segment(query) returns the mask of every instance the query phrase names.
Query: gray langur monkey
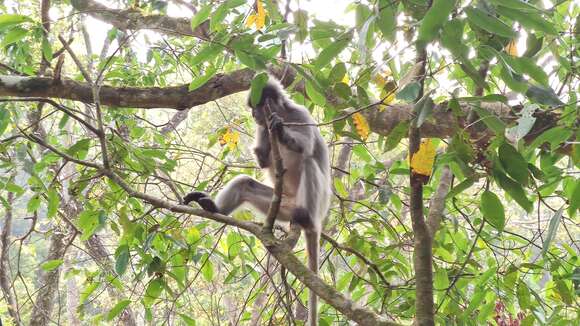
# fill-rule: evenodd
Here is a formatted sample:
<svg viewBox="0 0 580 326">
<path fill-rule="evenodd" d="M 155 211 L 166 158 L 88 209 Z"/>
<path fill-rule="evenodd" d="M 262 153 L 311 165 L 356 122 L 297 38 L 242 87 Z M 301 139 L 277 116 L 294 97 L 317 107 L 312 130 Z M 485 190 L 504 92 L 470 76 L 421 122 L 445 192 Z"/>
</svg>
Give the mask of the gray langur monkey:
<svg viewBox="0 0 580 326">
<path fill-rule="evenodd" d="M 275 174 L 271 146 L 268 135 L 268 125 L 277 138 L 285 172 L 283 176 L 282 199 L 276 220 L 297 223 L 304 230 L 308 260 L 308 267 L 317 274 L 319 269 L 319 243 L 323 223 L 328 211 L 331 197 L 329 156 L 326 144 L 315 122 L 307 109 L 295 103 L 289 99 L 278 82 L 271 78 L 263 89 L 259 103 L 255 106 L 250 105 L 256 124 L 255 146 L 254 151 L 259 167 L 264 170 L 273 185 Z M 228 215 L 246 202 L 262 214 L 266 215 L 272 200 L 273 188 L 246 175 L 241 175 L 232 179 L 217 196 L 214 202 L 205 192 L 191 192 L 182 199 L 185 204 L 195 201 L 205 210 Z M 317 298 L 315 293 L 310 289 L 308 304 L 309 308 L 308 325 L 313 326 L 317 325 Z M 265 109 L 267 102 L 272 113 L 268 118 Z M 298 123 L 302 125 L 283 125 L 286 123 Z"/>
</svg>

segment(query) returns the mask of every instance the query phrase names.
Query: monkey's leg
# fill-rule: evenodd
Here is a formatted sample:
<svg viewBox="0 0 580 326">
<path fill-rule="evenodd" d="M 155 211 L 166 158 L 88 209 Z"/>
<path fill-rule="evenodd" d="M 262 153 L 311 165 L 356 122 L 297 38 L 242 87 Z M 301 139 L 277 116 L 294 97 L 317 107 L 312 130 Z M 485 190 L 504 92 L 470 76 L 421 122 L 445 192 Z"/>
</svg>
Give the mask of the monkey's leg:
<svg viewBox="0 0 580 326">
<path fill-rule="evenodd" d="M 228 215 L 243 204 L 248 203 L 261 213 L 266 215 L 270 205 L 273 193 L 272 188 L 246 175 L 240 175 L 231 180 L 217 196 L 214 203 L 205 193 L 193 192 L 187 195 L 184 199 L 185 202 L 194 201 L 198 202 L 202 208 L 211 211 L 205 207 L 215 207 L 217 212 Z M 283 199 L 278 218 L 287 222 L 290 218 L 293 206 L 288 203 L 288 200 Z M 212 204 L 208 204 L 207 200 L 210 200 Z"/>
</svg>

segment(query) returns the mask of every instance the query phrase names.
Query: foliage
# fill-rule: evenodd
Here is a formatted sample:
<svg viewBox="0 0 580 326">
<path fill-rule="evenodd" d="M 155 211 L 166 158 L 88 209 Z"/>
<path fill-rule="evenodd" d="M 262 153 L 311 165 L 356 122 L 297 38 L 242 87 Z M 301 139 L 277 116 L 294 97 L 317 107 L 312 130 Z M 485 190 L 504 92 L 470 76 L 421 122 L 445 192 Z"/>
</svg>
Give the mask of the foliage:
<svg viewBox="0 0 580 326">
<path fill-rule="evenodd" d="M 4 211 L 0 226 L 3 231 L 12 211 L 9 245 L 8 273 L 22 320 L 27 321 L 33 313 L 35 297 L 43 285 L 37 276 L 59 271 L 56 300 L 64 305 L 77 302 L 71 311 L 82 323 L 114 324 L 128 311 L 141 321 L 186 325 L 249 324 L 252 319 L 288 325 L 287 298 L 306 303 L 305 286 L 292 275 L 287 275 L 288 293 L 277 266 L 263 245 L 247 232 L 203 217 L 171 212 L 136 198 L 100 171 L 77 161 L 103 163 L 102 152 L 106 149 L 110 166 L 131 188 L 174 203 L 191 189 L 214 193 L 239 173 L 263 178 L 252 158 L 253 120 L 245 97 L 255 104 L 267 79 L 266 69 L 286 69 L 296 76 L 287 89 L 290 97 L 313 113 L 332 152 L 334 199 L 325 229 L 336 243 L 323 240 L 322 279 L 358 303 L 399 323 L 410 324 L 415 316 L 416 287 L 413 260 L 414 235 L 409 214 L 410 170 L 425 176 L 424 212 L 429 215 L 445 165 L 453 172 L 452 186 L 444 201 L 444 218 L 433 238 L 433 283 L 437 324 L 473 325 L 569 325 L 579 318 L 580 263 L 578 257 L 580 183 L 578 43 L 580 8 L 575 1 L 496 0 L 456 1 L 380 0 L 338 1 L 336 13 L 353 19 L 318 19 L 321 12 L 293 0 L 288 14 L 281 1 L 196 1 L 186 25 L 203 36 L 179 35 L 155 26 L 156 32 L 136 30 L 144 25 L 106 26 L 99 33 L 87 18 L 76 13 L 77 1 L 52 2 L 50 32 L 44 33 L 38 1 L 0 3 L 0 70 L 3 75 L 49 76 L 89 83 L 56 36 L 72 37 L 72 49 L 92 78 L 114 88 L 182 86 L 192 92 L 209 89 L 220 95 L 232 74 L 246 68 L 258 72 L 253 80 L 245 80 L 249 93 L 225 97 L 181 111 L 108 106 L 55 97 L 65 111 L 51 104 L 10 100 L 0 102 L 0 198 Z M 126 9 L 134 17 L 161 17 L 190 8 L 171 1 L 146 0 L 142 1 L 111 1 L 107 6 Z M 425 138 L 420 150 L 408 160 L 406 137 L 411 126 L 421 129 Z M 346 324 L 347 318 L 323 301 L 320 315 L 322 325 Z M 404 107 L 412 118 L 382 129 L 386 122 L 376 118 Z M 58 234 L 64 235 L 65 256 L 48 257 Z M 427 44 L 427 61 L 417 65 L 415 44 Z M 53 320 L 72 320 L 62 308 L 48 312 Z M 103 137 L 90 131 L 77 117 L 94 126 L 104 125 Z M 246 210 L 233 214 L 239 220 L 257 220 Z M 414 72 L 425 64 L 425 80 L 421 83 Z M 298 257 L 305 262 L 302 242 L 294 249 Z M 100 56 L 99 35 L 108 45 Z M 57 70 L 59 54 L 65 57 L 62 71 Z M 0 94 L 10 80 L 0 77 Z M 445 126 L 454 130 L 451 135 L 438 134 Z M 9 308 L 0 303 L 3 322 Z M 43 57 L 50 65 L 41 72 Z M 86 13 L 98 20 L 98 11 Z"/>
</svg>

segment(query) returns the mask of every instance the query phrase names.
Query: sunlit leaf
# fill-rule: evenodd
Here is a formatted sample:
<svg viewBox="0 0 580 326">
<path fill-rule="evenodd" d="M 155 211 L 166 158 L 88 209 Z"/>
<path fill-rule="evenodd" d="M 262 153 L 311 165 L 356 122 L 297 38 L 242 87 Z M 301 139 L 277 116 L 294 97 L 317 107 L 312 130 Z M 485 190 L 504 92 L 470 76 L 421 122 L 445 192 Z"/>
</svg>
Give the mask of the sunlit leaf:
<svg viewBox="0 0 580 326">
<path fill-rule="evenodd" d="M 428 11 L 425 15 L 422 21 L 418 31 L 418 40 L 425 42 L 430 42 L 436 37 L 439 30 L 448 19 L 449 15 L 453 9 L 455 4 L 455 0 L 435 0 Z"/>
<path fill-rule="evenodd" d="M 64 261 L 61 259 L 57 259 L 55 260 L 51 260 L 46 262 L 41 265 L 41 268 L 45 271 L 50 271 L 54 270 L 63 264 Z"/>
<path fill-rule="evenodd" d="M 208 4 L 206 5 L 205 5 L 192 17 L 191 22 L 191 29 L 194 30 L 202 23 L 207 20 L 211 12 L 212 5 Z"/>
<path fill-rule="evenodd" d="M 366 119 L 361 113 L 358 112 L 353 115 L 353 123 L 354 123 L 357 134 L 362 138 L 360 139 L 366 140 L 368 137 L 370 132 L 370 128 L 368 123 Z"/>
<path fill-rule="evenodd" d="M 478 8 L 468 7 L 465 11 L 470 22 L 474 24 L 478 27 L 483 29 L 493 34 L 495 34 L 512 39 L 516 36 L 516 33 L 507 25 L 497 18 L 489 14 Z"/>
<path fill-rule="evenodd" d="M 410 157 L 410 165 L 413 172 L 419 174 L 427 176 L 431 175 L 435 158 L 436 152 L 436 147 L 431 139 L 424 139 L 421 143 L 418 151 Z"/>
<path fill-rule="evenodd" d="M 120 314 L 131 302 L 131 300 L 126 299 L 121 301 L 120 301 L 107 313 L 106 320 L 110 321 L 112 320 Z"/>
</svg>

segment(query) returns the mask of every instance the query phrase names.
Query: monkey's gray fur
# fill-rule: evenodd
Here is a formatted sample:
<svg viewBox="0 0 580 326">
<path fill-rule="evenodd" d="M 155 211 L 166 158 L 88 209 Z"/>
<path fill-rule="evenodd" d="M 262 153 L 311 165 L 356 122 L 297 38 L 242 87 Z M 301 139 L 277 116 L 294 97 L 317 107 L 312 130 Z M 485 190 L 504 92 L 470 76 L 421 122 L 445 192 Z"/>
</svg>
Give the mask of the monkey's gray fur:
<svg viewBox="0 0 580 326">
<path fill-rule="evenodd" d="M 331 197 L 329 156 L 327 147 L 314 120 L 306 108 L 295 103 L 288 98 L 279 82 L 271 78 L 263 89 L 258 105 L 252 106 L 252 114 L 257 124 L 254 151 L 258 164 L 266 173 L 273 185 L 275 173 L 272 161 L 271 145 L 269 140 L 266 119 L 278 138 L 281 157 L 286 171 L 283 178 L 283 196 L 277 220 L 297 223 L 304 229 L 309 269 L 318 274 L 319 266 L 319 242 L 323 223 L 328 211 Z M 273 188 L 246 175 L 234 177 L 218 194 L 214 202 L 207 194 L 200 192 L 191 192 L 184 197 L 185 204 L 195 200 L 206 210 L 228 215 L 243 204 L 248 203 L 261 213 L 266 215 L 272 199 Z M 317 325 L 317 298 L 313 291 L 309 292 L 309 310 L 308 325 L 313 326 Z M 264 108 L 265 103 L 269 103 L 272 115 L 267 118 Z M 283 125 L 289 122 L 309 125 Z"/>
</svg>

